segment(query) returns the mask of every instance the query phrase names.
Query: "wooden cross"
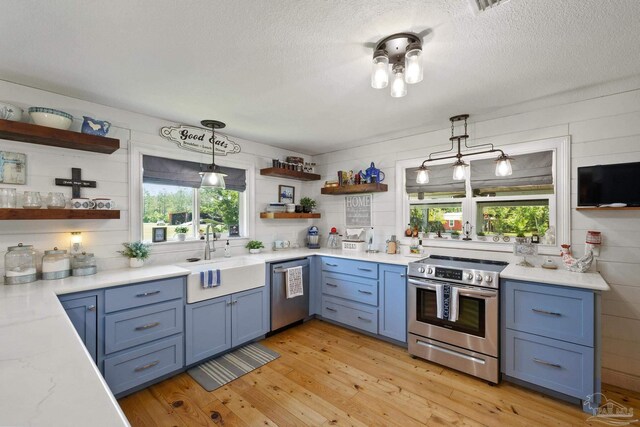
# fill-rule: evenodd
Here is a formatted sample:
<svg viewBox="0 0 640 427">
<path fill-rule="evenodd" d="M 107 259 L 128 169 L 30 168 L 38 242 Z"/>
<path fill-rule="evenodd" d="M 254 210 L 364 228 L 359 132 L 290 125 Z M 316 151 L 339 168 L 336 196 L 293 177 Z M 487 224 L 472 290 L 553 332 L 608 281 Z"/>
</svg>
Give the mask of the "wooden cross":
<svg viewBox="0 0 640 427">
<path fill-rule="evenodd" d="M 55 178 L 55 185 L 62 186 L 72 186 L 72 197 L 77 198 L 81 197 L 80 192 L 81 188 L 96 188 L 96 181 L 87 181 L 81 179 L 81 168 L 72 168 L 72 175 L 71 179 L 61 178 Z"/>
</svg>

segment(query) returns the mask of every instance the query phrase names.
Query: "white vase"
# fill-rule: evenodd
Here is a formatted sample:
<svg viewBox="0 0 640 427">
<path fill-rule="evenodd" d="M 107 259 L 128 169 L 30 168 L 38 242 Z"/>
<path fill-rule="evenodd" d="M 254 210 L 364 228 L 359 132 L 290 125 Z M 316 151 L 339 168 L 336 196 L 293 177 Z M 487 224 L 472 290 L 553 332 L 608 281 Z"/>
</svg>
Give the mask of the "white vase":
<svg viewBox="0 0 640 427">
<path fill-rule="evenodd" d="M 249 249 L 250 254 L 259 254 L 261 251 L 261 249 Z"/>
<path fill-rule="evenodd" d="M 144 264 L 144 260 L 142 259 L 135 258 L 131 258 L 129 259 L 130 267 L 133 268 L 138 268 L 143 266 Z"/>
<path fill-rule="evenodd" d="M 186 239 L 186 233 L 177 233 L 177 237 L 179 241 L 185 241 Z"/>
</svg>

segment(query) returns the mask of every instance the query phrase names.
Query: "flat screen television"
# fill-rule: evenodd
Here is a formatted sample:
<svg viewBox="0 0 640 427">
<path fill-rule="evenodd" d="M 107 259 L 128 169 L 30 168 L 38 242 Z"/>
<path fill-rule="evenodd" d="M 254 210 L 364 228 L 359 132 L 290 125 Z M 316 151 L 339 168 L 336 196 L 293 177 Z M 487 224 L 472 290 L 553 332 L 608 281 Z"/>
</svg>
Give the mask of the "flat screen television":
<svg viewBox="0 0 640 427">
<path fill-rule="evenodd" d="M 605 165 L 598 165 L 578 168 L 578 206 L 597 206 L 615 203 L 623 203 L 629 206 L 640 206 L 640 162 L 634 163 L 615 164 Z"/>
</svg>

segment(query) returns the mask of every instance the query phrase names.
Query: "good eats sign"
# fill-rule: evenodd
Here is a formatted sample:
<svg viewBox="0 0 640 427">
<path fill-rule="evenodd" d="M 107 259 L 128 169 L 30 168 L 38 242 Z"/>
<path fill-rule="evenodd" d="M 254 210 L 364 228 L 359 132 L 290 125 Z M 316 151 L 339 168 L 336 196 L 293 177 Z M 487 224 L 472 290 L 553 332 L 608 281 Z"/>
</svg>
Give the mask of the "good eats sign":
<svg viewBox="0 0 640 427">
<path fill-rule="evenodd" d="M 207 129 L 184 125 L 176 126 L 162 127 L 160 131 L 161 136 L 175 143 L 181 148 L 192 151 L 203 153 L 212 153 L 212 147 L 215 147 L 215 155 L 221 155 L 239 153 L 241 149 L 240 145 L 232 141 L 225 136 L 216 132 L 215 137 L 215 143 L 212 139 L 212 131 Z"/>
</svg>

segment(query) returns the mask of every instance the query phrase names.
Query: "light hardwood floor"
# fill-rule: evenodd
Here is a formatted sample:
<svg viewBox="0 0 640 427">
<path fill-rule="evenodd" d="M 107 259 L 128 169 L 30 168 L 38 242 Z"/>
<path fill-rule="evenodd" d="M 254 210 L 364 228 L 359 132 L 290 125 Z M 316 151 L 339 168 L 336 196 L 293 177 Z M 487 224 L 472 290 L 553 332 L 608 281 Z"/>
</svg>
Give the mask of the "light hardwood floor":
<svg viewBox="0 0 640 427">
<path fill-rule="evenodd" d="M 445 425 L 488 426 L 564 426 L 605 425 L 597 422 L 586 423 L 588 416 L 576 407 L 508 383 L 493 386 L 471 377 L 410 356 L 403 348 L 318 320 L 313 320 L 261 341 L 264 345 L 280 353 L 280 358 L 212 392 L 206 392 L 185 372 L 120 400 L 120 405 L 133 426 L 257 426 L 342 425 L 365 426 L 441 426 Z M 606 396 L 640 413 L 640 394 L 605 385 L 603 391 Z"/>
</svg>

